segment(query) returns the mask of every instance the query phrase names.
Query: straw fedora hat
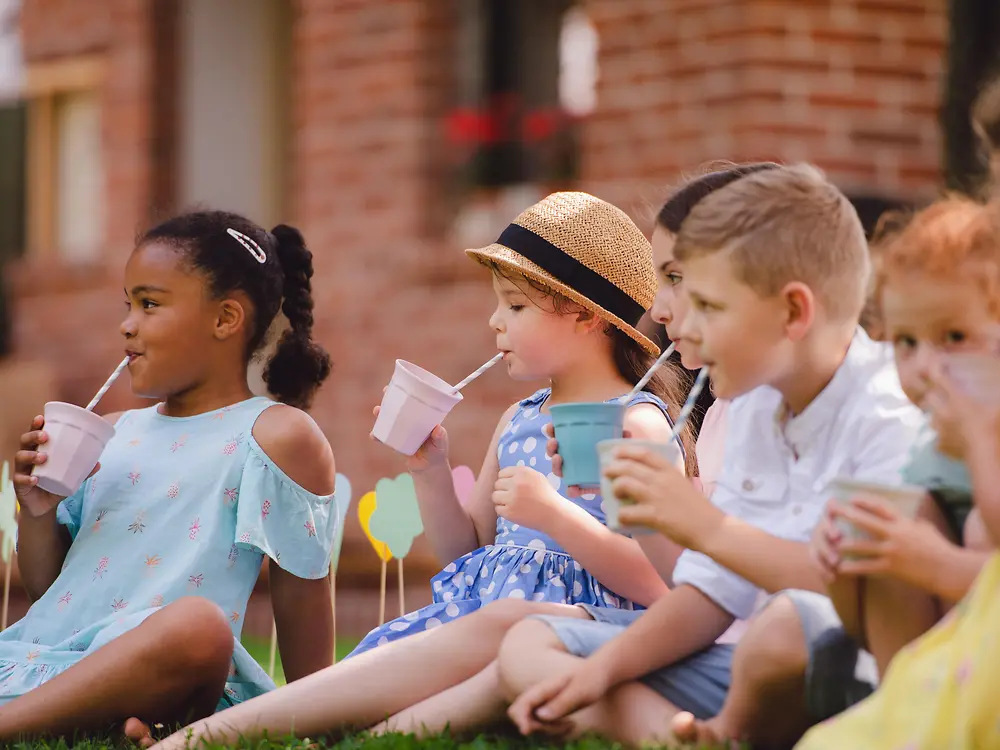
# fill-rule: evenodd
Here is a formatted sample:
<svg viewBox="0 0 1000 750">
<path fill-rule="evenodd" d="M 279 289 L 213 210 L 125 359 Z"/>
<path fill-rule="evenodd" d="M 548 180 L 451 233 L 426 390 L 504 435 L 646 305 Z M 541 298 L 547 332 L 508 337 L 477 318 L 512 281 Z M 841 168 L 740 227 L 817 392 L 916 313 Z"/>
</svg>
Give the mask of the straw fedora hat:
<svg viewBox="0 0 1000 750">
<path fill-rule="evenodd" d="M 657 345 L 637 330 L 636 325 L 654 300 L 657 285 L 650 245 L 643 234 L 621 209 L 584 192 L 561 192 L 552 194 L 521 213 L 503 232 L 496 242 L 484 248 L 465 250 L 470 257 L 486 265 L 496 265 L 529 278 L 572 300 L 623 331 L 654 355 L 660 353 Z"/>
</svg>

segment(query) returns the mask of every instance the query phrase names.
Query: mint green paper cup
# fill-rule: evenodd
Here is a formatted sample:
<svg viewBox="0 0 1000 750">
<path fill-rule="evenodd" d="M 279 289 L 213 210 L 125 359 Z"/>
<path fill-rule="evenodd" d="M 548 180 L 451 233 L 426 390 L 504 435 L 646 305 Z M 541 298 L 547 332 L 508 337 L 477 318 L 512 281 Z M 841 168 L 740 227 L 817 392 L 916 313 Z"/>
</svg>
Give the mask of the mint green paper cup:
<svg viewBox="0 0 1000 750">
<path fill-rule="evenodd" d="M 563 483 L 569 486 L 598 488 L 601 478 L 600 463 L 597 451 L 597 443 L 622 437 L 625 404 L 594 402 L 551 405 L 550 412 L 562 462 Z"/>
</svg>

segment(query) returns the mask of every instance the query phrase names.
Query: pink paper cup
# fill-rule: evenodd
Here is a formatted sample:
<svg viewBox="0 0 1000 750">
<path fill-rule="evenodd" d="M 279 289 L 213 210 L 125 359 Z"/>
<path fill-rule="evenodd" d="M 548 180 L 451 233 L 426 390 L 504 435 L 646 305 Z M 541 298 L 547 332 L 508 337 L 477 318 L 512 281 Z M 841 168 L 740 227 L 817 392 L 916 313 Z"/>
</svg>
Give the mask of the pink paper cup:
<svg viewBox="0 0 1000 750">
<path fill-rule="evenodd" d="M 382 401 L 380 411 L 372 432 L 376 439 L 404 455 L 413 455 L 426 440 L 434 428 L 444 420 L 454 406 L 462 400 L 462 393 L 453 393 L 454 386 L 412 363 L 397 359 L 394 372 Z"/>
<path fill-rule="evenodd" d="M 34 467 L 33 474 L 38 480 L 38 487 L 58 496 L 68 497 L 78 490 L 98 462 L 107 444 L 116 432 L 112 424 L 97 414 L 72 404 L 60 402 L 47 402 L 44 407 L 45 431 L 50 439 L 38 449 L 47 455 L 45 463 Z"/>
<path fill-rule="evenodd" d="M 909 485 L 890 485 L 856 480 L 845 477 L 837 477 L 831 481 L 829 487 L 832 497 L 843 505 L 848 505 L 853 498 L 863 494 L 877 497 L 891 505 L 902 515 L 909 518 L 915 518 L 927 491 L 921 487 Z M 838 518 L 834 522 L 845 539 L 856 540 L 869 540 L 871 536 L 846 519 Z M 845 555 L 845 559 L 855 559 L 856 555 Z"/>
</svg>

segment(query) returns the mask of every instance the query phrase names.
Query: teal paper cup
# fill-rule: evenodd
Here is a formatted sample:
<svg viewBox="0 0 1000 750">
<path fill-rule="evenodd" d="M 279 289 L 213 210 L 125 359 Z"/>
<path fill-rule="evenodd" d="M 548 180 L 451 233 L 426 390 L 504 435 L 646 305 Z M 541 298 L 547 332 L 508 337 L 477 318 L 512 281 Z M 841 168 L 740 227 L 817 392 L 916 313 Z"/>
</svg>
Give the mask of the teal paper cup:
<svg viewBox="0 0 1000 750">
<path fill-rule="evenodd" d="M 550 412 L 563 468 L 563 481 L 567 486 L 588 487 L 598 487 L 600 483 L 600 464 L 596 446 L 598 442 L 622 437 L 625 404 L 613 403 L 575 403 L 550 406 Z"/>
</svg>

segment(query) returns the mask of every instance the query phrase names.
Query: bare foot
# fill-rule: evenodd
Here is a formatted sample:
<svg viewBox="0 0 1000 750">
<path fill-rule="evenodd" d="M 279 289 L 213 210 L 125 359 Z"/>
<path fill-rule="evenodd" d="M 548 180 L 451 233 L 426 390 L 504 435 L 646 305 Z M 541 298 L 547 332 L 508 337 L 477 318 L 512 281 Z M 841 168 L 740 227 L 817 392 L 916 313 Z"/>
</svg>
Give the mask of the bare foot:
<svg viewBox="0 0 1000 750">
<path fill-rule="evenodd" d="M 124 732 L 127 738 L 141 748 L 151 748 L 155 743 L 149 726 L 137 718 L 134 717 L 127 720 L 124 725 Z"/>
<path fill-rule="evenodd" d="M 718 717 L 705 721 L 698 720 L 689 712 L 680 712 L 672 720 L 671 728 L 675 738 L 681 742 L 695 745 L 696 747 L 729 748 L 734 748 L 738 746 L 738 741 L 730 736 L 731 733 L 726 731 L 718 721 Z"/>
</svg>

